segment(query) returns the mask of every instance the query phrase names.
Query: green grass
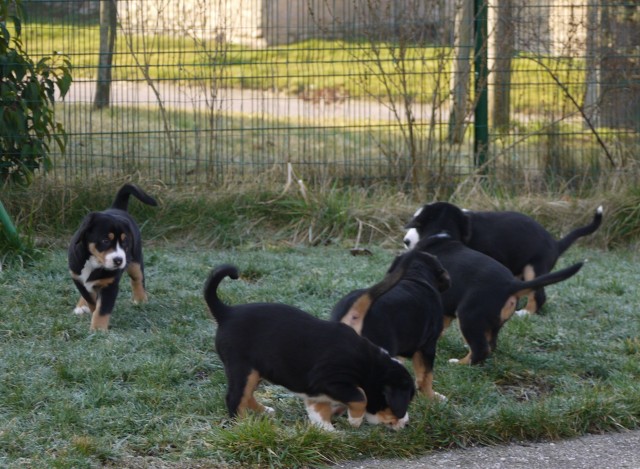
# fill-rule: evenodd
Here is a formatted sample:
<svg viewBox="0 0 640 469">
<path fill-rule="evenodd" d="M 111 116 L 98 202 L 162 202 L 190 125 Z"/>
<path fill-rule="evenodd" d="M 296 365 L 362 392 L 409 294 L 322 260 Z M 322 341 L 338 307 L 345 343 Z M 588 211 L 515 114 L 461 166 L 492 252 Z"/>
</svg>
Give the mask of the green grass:
<svg viewBox="0 0 640 469">
<path fill-rule="evenodd" d="M 101 464 L 123 467 L 141 460 L 189 465 L 197 463 L 285 467 L 321 465 L 347 459 L 367 457 L 409 457 L 444 448 L 520 440 L 557 439 L 586 433 L 637 427 L 640 419 L 640 335 L 637 254 L 631 251 L 603 251 L 574 247 L 562 258 L 562 266 L 586 257 L 590 260 L 577 277 L 548 289 L 549 298 L 544 315 L 509 321 L 500 336 L 498 350 L 482 367 L 453 366 L 446 361 L 466 353 L 457 328 L 451 327 L 439 343 L 434 388 L 449 397 L 448 403 L 432 403 L 419 396 L 411 405 L 409 427 L 397 433 L 373 425 L 351 430 L 343 417 L 337 420 L 338 434 L 327 434 L 309 426 L 300 400 L 281 387 L 264 385 L 258 397 L 277 411 L 275 418 L 254 417 L 238 422 L 229 421 L 224 404 L 225 380 L 222 366 L 213 348 L 215 329 L 200 294 L 210 268 L 225 261 L 238 264 L 242 275 L 239 281 L 224 280 L 220 293 L 227 302 L 284 301 L 324 318 L 342 294 L 380 279 L 394 252 L 374 247 L 372 257 L 351 257 L 347 250 L 331 247 L 258 249 L 249 245 L 233 250 L 179 247 L 155 241 L 145 249 L 150 303 L 132 306 L 129 286 L 124 284 L 107 334 L 89 334 L 89 318 L 71 314 L 78 296 L 67 274 L 65 253 L 57 248 L 46 252 L 27 267 L 0 271 L 0 465 L 7 467 L 94 467 Z"/>
</svg>

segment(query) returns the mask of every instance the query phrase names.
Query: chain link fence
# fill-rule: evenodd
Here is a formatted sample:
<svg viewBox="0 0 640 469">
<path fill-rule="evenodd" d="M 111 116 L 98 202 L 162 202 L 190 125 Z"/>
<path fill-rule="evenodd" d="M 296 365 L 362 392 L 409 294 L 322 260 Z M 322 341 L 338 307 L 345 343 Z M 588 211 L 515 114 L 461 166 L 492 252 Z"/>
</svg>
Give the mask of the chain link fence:
<svg viewBox="0 0 640 469">
<path fill-rule="evenodd" d="M 590 187 L 635 170 L 640 148 L 640 3 L 587 0 L 343 0 L 85 0 L 35 1 L 25 2 L 30 18 L 23 33 L 26 48 L 32 57 L 58 51 L 70 56 L 75 83 L 55 109 L 69 136 L 66 153 L 55 155 L 51 176 L 65 181 L 134 175 L 172 185 L 194 185 L 238 181 L 284 181 L 289 174 L 311 183 L 367 184 L 381 182 L 404 189 L 414 187 L 454 187 L 475 174 L 522 189 L 540 190 Z"/>
</svg>

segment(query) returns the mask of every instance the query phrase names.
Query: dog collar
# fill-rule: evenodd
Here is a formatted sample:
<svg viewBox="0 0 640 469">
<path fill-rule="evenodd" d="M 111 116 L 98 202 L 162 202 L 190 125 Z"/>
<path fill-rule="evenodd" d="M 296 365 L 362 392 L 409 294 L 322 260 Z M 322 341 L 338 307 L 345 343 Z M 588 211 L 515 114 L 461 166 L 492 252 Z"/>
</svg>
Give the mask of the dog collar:
<svg viewBox="0 0 640 469">
<path fill-rule="evenodd" d="M 449 233 L 442 231 L 444 232 L 441 232 L 430 236 L 426 239 L 452 239 L 451 235 Z"/>
<path fill-rule="evenodd" d="M 439 233 L 423 238 L 419 240 L 417 245 L 416 245 L 415 249 L 423 250 L 428 247 L 442 240 L 453 240 L 453 237 L 448 233 L 443 231 Z"/>
</svg>

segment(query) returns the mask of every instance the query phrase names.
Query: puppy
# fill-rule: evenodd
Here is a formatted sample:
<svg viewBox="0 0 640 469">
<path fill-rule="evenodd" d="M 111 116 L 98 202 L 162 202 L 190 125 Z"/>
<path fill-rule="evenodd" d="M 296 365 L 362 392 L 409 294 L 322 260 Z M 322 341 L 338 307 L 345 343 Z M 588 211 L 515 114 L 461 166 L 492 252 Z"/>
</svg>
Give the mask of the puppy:
<svg viewBox="0 0 640 469">
<path fill-rule="evenodd" d="M 440 293 L 450 287 L 450 277 L 436 257 L 426 254 L 413 260 L 400 281 L 374 303 L 364 317 L 353 317 L 349 312 L 355 301 L 365 293 L 364 289 L 352 291 L 340 300 L 333 309 L 330 319 L 349 325 L 364 337 L 388 351 L 391 356 L 398 356 L 412 359 L 417 389 L 430 398 L 446 399 L 443 395 L 433 392 L 433 371 L 437 341 L 443 329 L 443 308 Z M 397 256 L 388 272 L 393 271 L 404 256 Z"/>
<path fill-rule="evenodd" d="M 461 360 L 454 360 L 464 364 L 475 364 L 484 361 L 497 344 L 498 333 L 504 324 L 514 313 L 519 299 L 537 289 L 565 280 L 574 275 L 581 269 L 583 263 L 578 263 L 564 269 L 524 281 L 514 277 L 511 271 L 494 259 L 469 247 L 461 241 L 468 228 L 468 217 L 461 211 L 454 212 L 448 217 L 443 217 L 435 221 L 430 220 L 423 230 L 422 237 L 414 248 L 437 256 L 451 278 L 451 287 L 442 293 L 442 301 L 445 315 L 444 322 L 445 328 L 457 317 L 462 334 L 470 349 L 469 354 Z"/>
<path fill-rule="evenodd" d="M 528 281 L 523 281 L 513 276 L 507 268 L 492 258 L 468 247 L 460 239 L 460 233 L 466 222 L 464 216 L 447 219 L 440 228 L 434 224 L 430 225 L 432 230 L 441 229 L 435 233 L 427 233 L 414 248 L 437 256 L 451 277 L 451 287 L 441 294 L 444 308 L 444 323 L 445 329 L 457 317 L 461 332 L 470 349 L 469 354 L 460 360 L 454 359 L 449 361 L 465 364 L 476 364 L 484 361 L 496 347 L 498 334 L 503 325 L 514 314 L 518 299 L 536 289 L 568 279 L 579 271 L 583 264 L 579 263 L 556 272 L 545 274 Z"/>
<path fill-rule="evenodd" d="M 349 424 L 357 428 L 365 417 L 369 422 L 386 424 L 395 429 L 403 428 L 408 420 L 407 410 L 415 391 L 412 378 L 406 369 L 386 352 L 343 324 L 321 320 L 293 306 L 274 303 L 254 303 L 231 306 L 224 304 L 217 296 L 218 285 L 224 277 L 238 278 L 237 267 L 223 264 L 211 273 L 204 289 L 204 297 L 210 311 L 218 326 L 215 341 L 216 349 L 223 363 L 228 383 L 226 403 L 230 416 L 244 415 L 249 410 L 273 413 L 272 409 L 257 402 L 253 394 L 262 379 L 281 385 L 303 397 L 310 422 L 328 431 L 335 430 L 330 420 L 334 408 L 347 406 Z M 366 292 L 357 300 L 354 314 L 365 314 L 373 301 L 398 282 L 412 258 L 407 258 L 380 282 Z"/>
<path fill-rule="evenodd" d="M 129 196 L 133 195 L 146 204 L 156 206 L 157 201 L 133 184 L 125 184 L 118 192 L 111 207 L 105 211 L 89 213 L 83 220 L 80 227 L 73 236 L 68 249 L 68 263 L 72 278 L 81 295 L 81 297 L 74 310 L 74 314 L 92 313 L 91 330 L 107 330 L 117 295 L 122 273 L 126 270 L 131 279 L 134 303 L 147 301 L 145 285 L 141 235 L 138 226 L 127 211 Z"/>
<path fill-rule="evenodd" d="M 552 270 L 560 256 L 579 238 L 593 233 L 601 226 L 603 210 L 602 206 L 598 207 L 590 224 L 572 231 L 562 239 L 557 240 L 535 220 L 519 212 L 479 212 L 465 211 L 452 204 L 444 202 L 437 202 L 425 205 L 416 212 L 413 217 L 404 227 L 408 230 L 404 238 L 405 245 L 410 249 L 427 233 L 433 233 L 443 226 L 443 221 L 450 219 L 461 220 L 459 231 L 459 239 L 472 249 L 488 255 L 508 268 L 514 275 L 526 280 L 530 280 L 537 276 L 545 274 Z M 517 312 L 518 315 L 535 314 L 545 303 L 546 295 L 542 287 L 528 294 L 525 308 Z"/>
</svg>

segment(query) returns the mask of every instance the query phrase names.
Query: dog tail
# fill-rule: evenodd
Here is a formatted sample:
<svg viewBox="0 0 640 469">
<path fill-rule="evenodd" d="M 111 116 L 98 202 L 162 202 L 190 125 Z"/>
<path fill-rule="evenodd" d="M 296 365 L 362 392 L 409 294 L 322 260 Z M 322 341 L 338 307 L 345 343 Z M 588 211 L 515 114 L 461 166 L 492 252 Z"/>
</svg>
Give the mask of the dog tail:
<svg viewBox="0 0 640 469">
<path fill-rule="evenodd" d="M 221 281 L 227 276 L 235 280 L 239 278 L 239 273 L 237 267 L 229 264 L 224 264 L 212 270 L 205 284 L 204 291 L 204 298 L 211 314 L 219 324 L 224 320 L 226 312 L 228 308 L 218 297 L 217 293 L 217 289 Z"/>
<path fill-rule="evenodd" d="M 382 280 L 371 287 L 358 297 L 347 312 L 340 321 L 354 329 L 360 335 L 362 330 L 364 319 L 375 300 L 395 286 L 403 277 L 407 269 L 416 256 L 427 254 L 416 250 L 411 250 L 401 256 L 395 261 L 390 269 Z"/>
<path fill-rule="evenodd" d="M 127 211 L 128 209 L 129 196 L 133 195 L 145 204 L 153 206 L 157 206 L 157 201 L 137 186 L 133 184 L 127 183 L 120 188 L 111 206 L 111 208 Z"/>
<path fill-rule="evenodd" d="M 557 242 L 559 253 L 560 255 L 569 248 L 577 239 L 594 233 L 600 226 L 602 222 L 603 212 L 603 207 L 599 206 L 596 210 L 592 222 L 588 225 L 575 229 Z"/>
<path fill-rule="evenodd" d="M 563 281 L 575 275 L 582 267 L 584 263 L 583 262 L 579 262 L 569 267 L 537 277 L 529 281 L 516 281 L 512 293 L 519 297 L 523 296 L 537 289 Z"/>
</svg>

